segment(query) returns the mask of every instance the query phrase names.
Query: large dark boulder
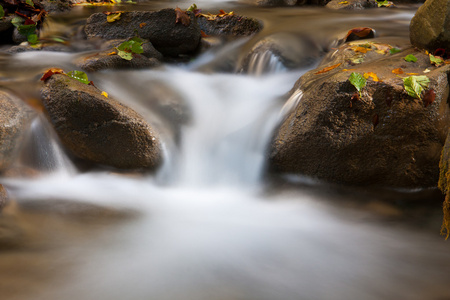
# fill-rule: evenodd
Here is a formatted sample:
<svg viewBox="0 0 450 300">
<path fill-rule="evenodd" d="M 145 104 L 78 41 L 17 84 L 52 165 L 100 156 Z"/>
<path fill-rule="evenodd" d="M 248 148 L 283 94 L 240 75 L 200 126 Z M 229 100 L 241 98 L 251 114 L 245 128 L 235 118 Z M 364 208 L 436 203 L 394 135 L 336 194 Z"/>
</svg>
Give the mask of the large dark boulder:
<svg viewBox="0 0 450 300">
<path fill-rule="evenodd" d="M 431 65 L 428 55 L 410 48 L 396 54 L 378 54 L 380 58 L 356 65 L 352 60 L 341 60 L 341 65 L 331 70 L 320 73 L 326 67 L 335 66 L 336 61 L 330 60 L 328 64 L 307 73 L 299 79 L 292 91 L 292 95 L 286 105 L 287 114 L 276 132 L 270 150 L 269 166 L 272 172 L 301 174 L 331 182 L 355 185 L 372 185 L 407 188 L 427 187 L 436 186 L 439 173 L 439 159 L 450 122 L 448 75 L 450 68 L 446 66 L 437 68 Z M 424 101 L 411 97 L 404 91 L 402 77 L 408 77 L 408 73 L 423 73 L 428 68 L 431 72 L 425 73 L 430 79 L 429 89 L 435 91 L 435 98 L 429 97 Z M 375 81 L 369 78 L 360 99 L 355 95 L 356 89 L 349 81 L 349 76 L 353 71 L 362 74 L 369 72 L 375 73 L 382 81 Z M 413 54 L 418 58 L 417 62 L 406 62 L 403 58 L 408 54 Z M 391 71 L 401 67 L 404 73 L 399 76 Z M 349 50 L 344 47 L 337 52 Z M 335 52 L 331 57 L 340 57 Z"/>
<path fill-rule="evenodd" d="M 88 18 L 85 30 L 88 38 L 99 37 L 105 39 L 124 39 L 133 37 L 137 34 L 138 36 L 151 42 L 156 49 L 164 55 L 175 56 L 182 54 L 189 54 L 196 50 L 199 44 L 201 36 L 201 32 L 193 13 L 188 13 L 190 17 L 190 22 L 188 26 L 183 25 L 181 22 L 177 22 L 176 13 L 174 9 L 165 9 L 153 12 L 145 11 L 135 11 L 122 13 L 119 20 L 109 23 L 107 21 L 107 16 L 103 13 L 95 13 Z"/>
<path fill-rule="evenodd" d="M 411 44 L 419 48 L 433 51 L 439 48 L 443 48 L 450 52 L 450 1 L 446 0 L 427 0 L 417 11 L 410 23 L 410 36 Z"/>
<path fill-rule="evenodd" d="M 140 115 L 130 108 L 123 105 L 113 98 L 102 95 L 102 91 L 93 86 L 82 83 L 65 75 L 58 74 L 50 77 L 41 91 L 44 105 L 55 129 L 63 144 L 76 156 L 89 161 L 122 169 L 136 169 L 140 168 L 153 169 L 161 163 L 161 149 L 159 137 L 151 127 Z"/>
<path fill-rule="evenodd" d="M 19 99 L 9 92 L 0 89 L 0 171 L 2 171 L 9 167 L 14 161 L 18 154 L 23 141 L 23 139 L 33 114 L 31 109 Z"/>
</svg>

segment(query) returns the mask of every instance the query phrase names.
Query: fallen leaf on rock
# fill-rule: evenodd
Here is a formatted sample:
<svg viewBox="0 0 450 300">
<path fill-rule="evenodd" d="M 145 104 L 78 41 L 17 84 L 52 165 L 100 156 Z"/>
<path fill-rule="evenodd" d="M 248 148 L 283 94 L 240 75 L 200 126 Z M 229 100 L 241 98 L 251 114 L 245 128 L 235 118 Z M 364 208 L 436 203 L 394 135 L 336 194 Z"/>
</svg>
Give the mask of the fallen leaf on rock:
<svg viewBox="0 0 450 300">
<path fill-rule="evenodd" d="M 405 72 L 401 69 L 403 68 L 395 68 L 397 69 L 393 69 L 392 72 L 394 74 L 395 74 L 399 75 L 404 73 Z"/>
<path fill-rule="evenodd" d="M 358 73 L 352 72 L 349 78 L 350 83 L 357 89 L 359 93 L 359 97 L 362 97 L 361 92 L 362 88 L 366 86 L 367 81 L 366 80 L 362 75 Z"/>
<path fill-rule="evenodd" d="M 45 82 L 48 79 L 53 75 L 56 74 L 65 74 L 63 70 L 59 68 L 51 68 L 47 70 L 46 70 L 40 80 Z"/>
<path fill-rule="evenodd" d="M 390 49 L 390 54 L 394 54 L 397 53 L 402 51 L 398 48 L 394 47 Z"/>
<path fill-rule="evenodd" d="M 372 49 L 365 47 L 357 46 L 353 46 L 355 47 L 351 47 L 352 50 L 356 52 L 364 53 L 368 53 L 367 52 L 372 50 Z"/>
<path fill-rule="evenodd" d="M 145 27 L 147 24 L 145 23 L 140 23 L 139 26 L 141 28 Z"/>
<path fill-rule="evenodd" d="M 343 1 L 341 2 L 338 3 L 342 5 L 344 4 L 348 4 L 350 2 L 346 1 Z"/>
<path fill-rule="evenodd" d="M 115 55 L 118 53 L 114 51 L 109 53 L 108 52 L 108 56 Z"/>
<path fill-rule="evenodd" d="M 316 74 L 314 75 L 325 73 L 334 69 L 340 66 L 343 63 L 339 63 L 334 65 L 333 65 L 329 67 L 327 67 L 313 74 Z"/>
<path fill-rule="evenodd" d="M 419 73 L 407 73 L 405 74 L 410 76 L 413 75 L 419 75 Z"/>
<path fill-rule="evenodd" d="M 403 81 L 405 90 L 408 94 L 409 95 L 414 98 L 421 99 L 421 95 L 423 91 L 427 88 L 430 81 L 428 77 L 424 75 L 420 76 L 412 76 L 404 78 Z"/>
<path fill-rule="evenodd" d="M 432 71 L 430 70 L 429 70 L 428 68 L 424 70 L 423 73 L 428 73 Z"/>
<path fill-rule="evenodd" d="M 75 70 L 73 71 L 69 71 L 71 72 L 67 73 L 68 76 L 79 81 L 80 82 L 85 84 L 89 84 L 90 82 L 86 73 L 82 71 L 79 71 Z"/>
<path fill-rule="evenodd" d="M 201 32 L 201 37 L 203 38 L 210 37 L 210 36 L 206 34 L 202 29 Z"/>
<path fill-rule="evenodd" d="M 437 67 L 438 67 L 444 64 L 444 61 L 441 57 L 432 55 L 433 54 L 429 54 L 430 62 L 431 64 L 436 66 Z"/>
<path fill-rule="evenodd" d="M 180 23 L 185 26 L 189 26 L 190 24 L 190 19 L 186 12 L 182 11 L 179 7 L 176 7 L 175 11 L 176 15 L 176 19 L 175 23 Z"/>
<path fill-rule="evenodd" d="M 410 54 L 404 57 L 405 62 L 406 61 L 409 62 L 417 62 L 417 58 L 412 54 Z"/>
<path fill-rule="evenodd" d="M 369 73 L 364 73 L 364 75 L 363 75 L 365 79 L 368 79 L 370 76 L 375 82 L 379 82 L 380 81 L 378 77 L 375 73 L 371 72 L 367 72 Z"/>
<path fill-rule="evenodd" d="M 116 13 L 110 14 L 107 15 L 107 22 L 110 23 L 114 22 L 121 19 L 120 18 L 120 17 L 122 13 L 120 12 Z"/>
<path fill-rule="evenodd" d="M 198 16 L 205 17 L 207 20 L 212 21 L 216 19 L 217 18 L 221 18 L 229 16 L 233 16 L 234 14 L 234 12 L 232 11 L 228 13 L 222 10 L 221 9 L 219 14 L 210 14 L 212 13 L 204 14 L 196 14 L 196 16 Z"/>
<path fill-rule="evenodd" d="M 354 28 L 348 31 L 347 35 L 344 37 L 344 41 L 346 42 L 355 40 L 368 38 L 372 38 L 375 36 L 375 32 L 372 28 L 366 27 L 357 27 L 359 28 Z"/>
<path fill-rule="evenodd" d="M 353 58 L 350 59 L 350 61 L 353 65 L 360 64 L 364 62 L 364 57 L 360 56 Z"/>
<path fill-rule="evenodd" d="M 373 126 L 375 127 L 377 126 L 379 122 L 379 118 L 378 114 L 375 114 L 372 119 Z"/>
<path fill-rule="evenodd" d="M 357 69 L 342 69 L 343 72 L 350 71 L 354 71 Z"/>
<path fill-rule="evenodd" d="M 107 98 L 108 98 L 108 93 L 107 93 L 104 91 L 102 91 L 101 95 Z"/>
<path fill-rule="evenodd" d="M 423 98 L 424 106 L 426 107 L 434 102 L 435 98 L 436 95 L 434 90 L 432 89 L 430 89 L 426 91 Z"/>
</svg>

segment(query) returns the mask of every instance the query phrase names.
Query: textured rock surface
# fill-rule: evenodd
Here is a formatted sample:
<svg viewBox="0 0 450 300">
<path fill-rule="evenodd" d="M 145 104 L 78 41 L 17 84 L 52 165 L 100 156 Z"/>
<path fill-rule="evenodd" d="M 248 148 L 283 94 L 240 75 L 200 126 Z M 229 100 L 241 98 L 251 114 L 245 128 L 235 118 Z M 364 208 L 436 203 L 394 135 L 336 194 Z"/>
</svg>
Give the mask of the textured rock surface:
<svg viewBox="0 0 450 300">
<path fill-rule="evenodd" d="M 198 47 L 201 36 L 200 29 L 194 16 L 190 13 L 190 22 L 189 26 L 185 26 L 180 22 L 176 23 L 176 14 L 174 9 L 164 9 L 156 12 L 140 11 L 126 12 L 122 13 L 120 20 L 110 23 L 107 22 L 107 16 L 103 13 L 97 13 L 90 16 L 85 27 L 85 31 L 88 38 L 99 37 L 105 39 L 124 39 L 133 37 L 137 34 L 142 38 L 150 41 L 156 49 L 164 55 L 176 56 L 180 54 L 186 54 L 195 51 Z"/>
<path fill-rule="evenodd" d="M 410 23 L 410 36 L 411 44 L 419 48 L 433 51 L 439 48 L 443 48 L 449 51 L 450 49 L 450 1 L 446 0 L 427 0 L 417 11 Z"/>
<path fill-rule="evenodd" d="M 349 0 L 345 1 L 339 0 L 331 0 L 326 6 L 326 8 L 333 9 L 343 9 L 358 10 L 370 8 L 377 8 L 378 6 L 377 1 L 375 0 Z"/>
<path fill-rule="evenodd" d="M 262 29 L 262 25 L 258 20 L 251 18 L 235 15 L 231 15 L 233 16 L 218 17 L 213 20 L 209 20 L 206 18 L 201 16 L 196 19 L 202 31 L 203 31 L 208 35 L 222 35 L 243 36 L 247 36 L 252 35 L 258 32 Z"/>
<path fill-rule="evenodd" d="M 316 73 L 335 61 L 303 75 L 292 90 L 292 96 L 286 106 L 287 114 L 276 134 L 270 150 L 270 169 L 276 172 L 301 174 L 333 182 L 357 185 L 373 185 L 411 188 L 436 186 L 439 173 L 438 169 L 440 152 L 443 146 L 450 122 L 449 106 L 447 102 L 449 91 L 447 75 L 450 69 L 446 66 L 439 68 L 431 66 L 427 55 L 410 48 L 394 55 L 386 55 L 368 62 L 353 66 L 347 62 L 330 71 L 319 74 Z M 403 68 L 406 77 L 406 73 L 420 73 L 428 67 L 431 71 L 427 74 L 431 81 L 430 88 L 434 90 L 436 95 L 434 102 L 428 105 L 421 100 L 412 98 L 404 92 L 402 79 L 391 72 L 399 67 Z M 348 79 L 351 72 L 363 73 L 368 72 L 375 72 L 383 82 L 376 82 L 369 78 L 360 100 L 352 98 L 356 90 L 350 83 Z M 403 61 L 403 57 L 412 52 L 419 60 L 415 63 Z M 354 70 L 346 71 L 350 67 Z"/>
<path fill-rule="evenodd" d="M 50 117 L 52 123 L 62 142 L 73 154 L 83 159 L 97 163 L 124 169 L 135 169 L 140 168 L 153 169 L 161 163 L 161 151 L 159 138 L 152 128 L 139 114 L 110 97 L 106 98 L 99 89 L 82 83 L 67 76 L 58 74 L 48 79 L 42 91 L 43 103 Z"/>
</svg>

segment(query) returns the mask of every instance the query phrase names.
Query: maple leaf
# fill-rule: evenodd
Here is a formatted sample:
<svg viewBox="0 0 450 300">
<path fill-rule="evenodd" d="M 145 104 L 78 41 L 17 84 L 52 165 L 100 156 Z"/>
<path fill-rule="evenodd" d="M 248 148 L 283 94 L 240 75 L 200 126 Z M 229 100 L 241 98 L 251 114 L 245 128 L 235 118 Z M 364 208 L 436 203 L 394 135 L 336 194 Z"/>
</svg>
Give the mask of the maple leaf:
<svg viewBox="0 0 450 300">
<path fill-rule="evenodd" d="M 327 67 L 313 74 L 316 74 L 314 75 L 325 73 L 334 69 L 340 66 L 343 63 L 339 63 L 334 65 L 333 65 L 329 67 Z"/>
<path fill-rule="evenodd" d="M 48 79 L 53 75 L 56 74 L 65 74 L 63 70 L 59 68 L 51 68 L 47 70 L 46 70 L 40 80 L 45 82 Z"/>
<path fill-rule="evenodd" d="M 190 24 L 190 19 L 186 12 L 182 11 L 178 6 L 175 10 L 176 15 L 176 19 L 175 23 L 180 23 L 185 26 L 189 26 Z"/>
</svg>

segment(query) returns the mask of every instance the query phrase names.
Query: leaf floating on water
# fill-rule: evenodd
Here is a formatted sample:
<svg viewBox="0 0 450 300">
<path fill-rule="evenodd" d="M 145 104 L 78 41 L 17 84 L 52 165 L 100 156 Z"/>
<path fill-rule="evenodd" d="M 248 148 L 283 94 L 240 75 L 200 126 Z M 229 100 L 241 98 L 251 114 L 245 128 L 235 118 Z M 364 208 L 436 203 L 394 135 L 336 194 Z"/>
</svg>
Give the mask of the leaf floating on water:
<svg viewBox="0 0 450 300">
<path fill-rule="evenodd" d="M 330 71 L 340 66 L 343 63 L 339 63 L 334 65 L 333 65 L 329 67 L 327 67 L 313 74 L 316 74 L 314 75 L 325 73 Z"/>
<path fill-rule="evenodd" d="M 86 73 L 81 71 L 73 70 L 75 71 L 69 71 L 71 72 L 67 73 L 68 76 L 79 81 L 80 82 L 85 84 L 89 84 L 90 82 Z"/>
<path fill-rule="evenodd" d="M 360 98 L 362 96 L 361 93 L 362 88 L 366 86 L 367 81 L 366 80 L 362 75 L 358 73 L 352 72 L 349 78 L 350 83 L 358 90 Z"/>
<path fill-rule="evenodd" d="M 107 15 L 107 21 L 108 23 L 112 23 L 118 20 L 120 20 L 121 14 L 123 13 L 119 12 L 116 12 L 118 13 L 115 13 Z"/>
<path fill-rule="evenodd" d="M 406 61 L 409 62 L 417 62 L 417 58 L 412 54 L 410 54 L 404 57 L 405 62 Z"/>
<path fill-rule="evenodd" d="M 434 102 L 435 98 L 436 95 L 434 90 L 432 89 L 430 89 L 426 91 L 423 98 L 424 106 L 426 107 Z"/>
<path fill-rule="evenodd" d="M 53 75 L 56 74 L 65 74 L 63 70 L 59 68 L 51 68 L 47 70 L 46 70 L 40 80 L 45 82 L 48 79 Z"/>
<path fill-rule="evenodd" d="M 185 26 L 189 26 L 190 24 L 190 17 L 185 13 L 187 12 L 182 11 L 178 6 L 175 10 L 176 15 L 176 19 L 175 23 L 180 23 Z"/>
<path fill-rule="evenodd" d="M 395 68 L 397 69 L 393 69 L 392 72 L 394 74 L 399 75 L 404 73 L 404 72 L 402 68 Z"/>
<path fill-rule="evenodd" d="M 366 79 L 368 79 L 370 77 L 374 80 L 372 81 L 379 82 L 381 81 L 376 74 L 372 72 L 367 72 L 369 73 L 364 73 L 363 77 Z"/>
<path fill-rule="evenodd" d="M 430 62 L 431 64 L 436 66 L 437 67 L 438 67 L 444 64 L 444 61 L 441 57 L 432 55 L 433 54 L 429 54 Z"/>
<path fill-rule="evenodd" d="M 408 94 L 409 95 L 414 98 L 421 99 L 421 95 L 423 91 L 427 88 L 430 81 L 428 77 L 424 75 L 420 76 L 412 76 L 404 78 L 403 81 L 405 90 Z"/>
</svg>

